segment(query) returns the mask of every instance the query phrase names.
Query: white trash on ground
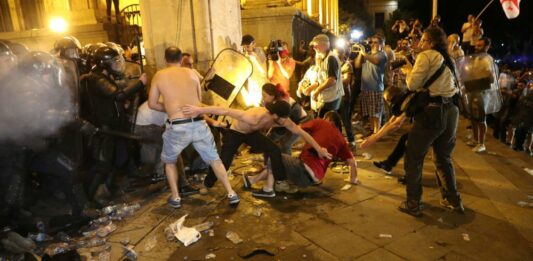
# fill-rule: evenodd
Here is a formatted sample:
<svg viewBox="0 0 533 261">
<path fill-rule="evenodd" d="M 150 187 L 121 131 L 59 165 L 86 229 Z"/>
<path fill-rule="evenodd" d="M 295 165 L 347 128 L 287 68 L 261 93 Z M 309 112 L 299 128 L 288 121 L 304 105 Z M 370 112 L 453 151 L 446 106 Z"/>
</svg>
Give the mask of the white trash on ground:
<svg viewBox="0 0 533 261">
<path fill-rule="evenodd" d="M 184 221 L 187 216 L 187 213 L 175 222 L 169 225 L 169 227 L 172 232 L 176 238 L 184 244 L 184 246 L 188 246 L 193 243 L 197 241 L 201 238 L 201 235 L 196 228 L 192 227 L 187 227 L 183 225 Z"/>
</svg>

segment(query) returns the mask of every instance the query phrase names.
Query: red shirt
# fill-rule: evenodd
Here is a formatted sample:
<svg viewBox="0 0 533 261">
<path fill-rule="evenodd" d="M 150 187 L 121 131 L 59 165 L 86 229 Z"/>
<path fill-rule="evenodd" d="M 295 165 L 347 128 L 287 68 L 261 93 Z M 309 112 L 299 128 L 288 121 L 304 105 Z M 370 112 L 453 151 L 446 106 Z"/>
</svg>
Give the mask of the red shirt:
<svg viewBox="0 0 533 261">
<path fill-rule="evenodd" d="M 341 132 L 330 122 L 322 119 L 314 119 L 301 125 L 302 129 L 310 134 L 316 141 L 319 145 L 327 149 L 333 156 L 333 158 L 339 158 L 344 161 L 354 158 L 348 144 Z M 329 165 L 332 160 L 319 157 L 316 152 L 310 145 L 306 143 L 299 158 L 314 172 L 316 178 L 319 180 L 323 179 Z"/>
</svg>

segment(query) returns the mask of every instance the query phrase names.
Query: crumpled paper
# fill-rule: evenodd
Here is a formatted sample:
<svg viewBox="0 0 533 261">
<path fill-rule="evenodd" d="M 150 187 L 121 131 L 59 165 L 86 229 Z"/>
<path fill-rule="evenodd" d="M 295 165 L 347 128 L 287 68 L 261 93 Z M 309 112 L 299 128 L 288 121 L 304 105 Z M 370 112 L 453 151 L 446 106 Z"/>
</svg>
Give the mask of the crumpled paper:
<svg viewBox="0 0 533 261">
<path fill-rule="evenodd" d="M 188 246 L 197 241 L 201 238 L 201 234 L 198 230 L 193 227 L 187 227 L 183 225 L 184 221 L 187 216 L 187 214 L 180 218 L 175 222 L 169 225 L 170 228 L 175 237 L 185 245 L 183 246 Z"/>
</svg>

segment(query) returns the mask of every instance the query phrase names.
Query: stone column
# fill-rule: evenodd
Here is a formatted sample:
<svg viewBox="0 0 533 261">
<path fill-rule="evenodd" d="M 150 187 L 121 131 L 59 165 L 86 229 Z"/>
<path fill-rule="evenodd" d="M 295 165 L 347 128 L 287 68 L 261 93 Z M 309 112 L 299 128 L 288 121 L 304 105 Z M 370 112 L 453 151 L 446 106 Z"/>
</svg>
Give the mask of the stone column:
<svg viewBox="0 0 533 261">
<path fill-rule="evenodd" d="M 219 52 L 225 48 L 237 48 L 242 37 L 241 26 L 240 0 L 232 0 L 219 1 L 215 0 L 151 0 L 149 1 L 140 1 L 144 44 L 147 63 L 147 71 L 151 73 L 165 66 L 164 51 L 168 46 L 176 45 L 184 52 L 192 53 L 200 71 L 207 71 L 211 63 Z"/>
</svg>

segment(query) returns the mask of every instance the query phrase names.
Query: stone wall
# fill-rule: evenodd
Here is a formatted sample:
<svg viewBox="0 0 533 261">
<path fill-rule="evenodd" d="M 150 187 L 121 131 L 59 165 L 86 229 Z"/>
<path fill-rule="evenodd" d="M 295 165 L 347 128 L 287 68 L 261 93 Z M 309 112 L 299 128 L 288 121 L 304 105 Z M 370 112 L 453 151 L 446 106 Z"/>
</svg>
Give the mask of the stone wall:
<svg viewBox="0 0 533 261">
<path fill-rule="evenodd" d="M 206 71 L 218 52 L 225 48 L 237 48 L 241 38 L 241 15 L 239 0 L 228 0 L 224 1 L 208 0 L 152 0 L 150 1 L 141 1 L 141 16 L 143 20 L 143 37 L 144 37 L 148 71 L 152 72 L 165 66 L 164 51 L 168 46 L 175 45 L 184 51 L 192 54 L 197 62 L 197 68 L 201 71 Z"/>
</svg>

